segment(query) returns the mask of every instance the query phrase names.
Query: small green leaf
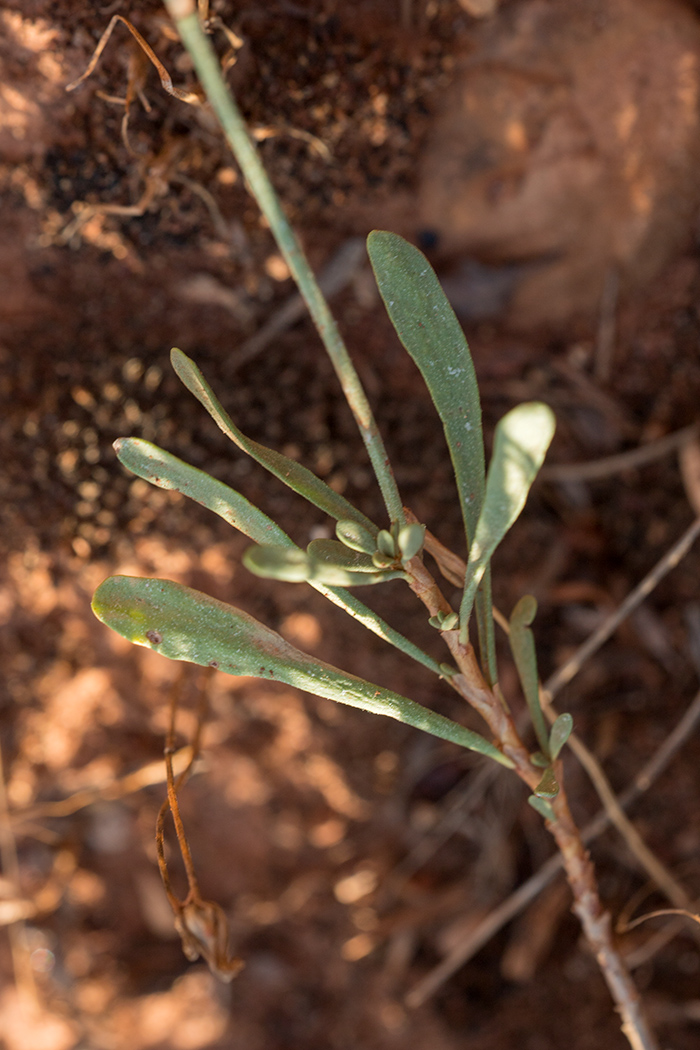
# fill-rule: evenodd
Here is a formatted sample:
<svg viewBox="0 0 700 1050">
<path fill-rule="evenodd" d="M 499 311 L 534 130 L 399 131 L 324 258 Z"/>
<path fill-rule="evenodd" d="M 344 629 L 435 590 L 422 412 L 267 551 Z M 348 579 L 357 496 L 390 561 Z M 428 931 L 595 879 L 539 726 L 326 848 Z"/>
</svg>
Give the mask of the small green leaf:
<svg viewBox="0 0 700 1050">
<path fill-rule="evenodd" d="M 319 539 L 311 541 L 307 548 L 308 558 L 316 579 L 316 569 L 323 570 L 327 567 L 335 567 L 349 572 L 370 573 L 375 573 L 376 569 L 371 556 L 365 553 L 352 550 L 340 542 L 328 539 Z"/>
<path fill-rule="evenodd" d="M 528 799 L 528 802 L 543 818 L 551 823 L 555 823 L 557 818 L 550 803 L 535 795 L 531 795 Z"/>
<path fill-rule="evenodd" d="M 419 524 L 413 523 L 400 529 L 398 535 L 398 546 L 403 560 L 408 561 L 417 555 L 421 550 L 423 546 L 425 534 L 425 526 Z"/>
<path fill-rule="evenodd" d="M 544 755 L 549 755 L 549 736 L 547 724 L 542 711 L 539 698 L 539 684 L 536 654 L 533 633 L 529 628 L 535 617 L 537 610 L 537 601 L 532 595 L 524 595 L 513 609 L 510 620 L 509 642 L 535 731 L 539 745 Z"/>
<path fill-rule="evenodd" d="M 303 465 L 246 437 L 234 424 L 194 362 L 178 349 L 174 347 L 171 351 L 171 363 L 176 373 L 186 387 L 200 402 L 228 438 L 280 480 L 335 520 L 355 520 L 376 536 L 377 528 L 370 520 Z"/>
<path fill-rule="evenodd" d="M 92 608 L 99 620 L 133 643 L 153 649 L 168 658 L 219 669 L 225 673 L 275 680 L 372 713 L 385 715 L 467 748 L 487 755 L 510 769 L 513 763 L 492 744 L 479 735 L 407 698 L 344 672 L 295 648 L 278 634 L 239 609 L 171 581 L 120 576 L 106 579 L 94 594 Z"/>
<path fill-rule="evenodd" d="M 269 545 L 255 545 L 244 552 L 242 560 L 246 568 L 255 575 L 265 578 L 270 578 L 286 582 L 307 582 L 310 578 L 311 570 L 306 552 L 298 548 L 291 548 Z"/>
<path fill-rule="evenodd" d="M 456 676 L 459 672 L 457 668 L 449 664 L 445 663 L 441 663 L 440 667 L 443 677 L 448 678 Z"/>
<path fill-rule="evenodd" d="M 376 547 L 377 551 L 390 557 L 395 558 L 397 553 L 394 538 L 388 530 L 381 529 L 378 533 L 376 539 Z"/>
<path fill-rule="evenodd" d="M 555 760 L 559 755 L 563 747 L 569 738 L 573 729 L 573 719 L 571 715 L 567 713 L 563 713 L 557 717 L 551 728 L 549 743 L 549 748 L 552 760 Z"/>
<path fill-rule="evenodd" d="M 375 551 L 371 558 L 373 565 L 378 569 L 387 569 L 395 565 L 396 561 L 396 557 L 385 554 L 379 551 Z"/>
<path fill-rule="evenodd" d="M 367 529 L 356 521 L 348 520 L 341 520 L 336 522 L 336 535 L 339 541 L 352 550 L 363 552 L 371 556 L 376 549 L 376 534 Z"/>
<path fill-rule="evenodd" d="M 553 768 L 550 765 L 545 771 L 541 780 L 533 792 L 538 798 L 551 799 L 556 797 L 559 791 L 559 786 L 555 776 Z"/>
<path fill-rule="evenodd" d="M 454 612 L 446 613 L 440 610 L 437 614 L 429 618 L 429 625 L 442 631 L 449 631 L 455 629 L 458 623 L 458 614 Z"/>
<path fill-rule="evenodd" d="M 326 561 L 321 553 L 314 557 L 314 552 L 269 545 L 258 545 L 248 548 L 243 554 L 243 564 L 254 574 L 263 578 L 270 578 L 288 582 L 301 582 L 318 583 L 336 587 L 367 586 L 405 577 L 402 571 L 376 572 L 371 564 L 369 570 L 358 560 L 367 557 L 345 547 L 338 542 L 337 547 L 347 558 Z M 329 543 L 336 541 L 315 541 Z"/>
<path fill-rule="evenodd" d="M 537 751 L 530 755 L 530 760 L 533 765 L 539 768 L 547 768 L 551 763 L 551 759 L 540 751 Z"/>
<path fill-rule="evenodd" d="M 468 623 L 478 586 L 485 574 L 494 551 L 523 509 L 530 488 L 540 468 L 554 432 L 555 420 L 551 408 L 541 403 L 533 402 L 519 405 L 500 420 L 495 431 L 493 452 L 487 475 L 484 501 L 470 549 L 460 616 L 465 642 Z"/>
</svg>

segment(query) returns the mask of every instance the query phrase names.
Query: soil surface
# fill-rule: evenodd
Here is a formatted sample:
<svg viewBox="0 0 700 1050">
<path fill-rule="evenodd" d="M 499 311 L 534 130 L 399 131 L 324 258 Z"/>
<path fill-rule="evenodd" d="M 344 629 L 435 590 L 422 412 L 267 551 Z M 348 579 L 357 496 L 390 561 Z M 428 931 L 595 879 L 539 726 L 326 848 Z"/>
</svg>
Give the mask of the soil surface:
<svg viewBox="0 0 700 1050">
<path fill-rule="evenodd" d="M 192 86 L 191 69 L 157 3 L 98 6 L 64 0 L 9 0 L 0 16 L 0 184 L 2 207 L 0 334 L 0 619 L 2 742 L 0 937 L 0 1045 L 8 1050 L 225 1050 L 562 1050 L 622 1050 L 626 1043 L 596 964 L 582 940 L 565 885 L 556 881 L 417 1008 L 405 996 L 488 914 L 552 855 L 551 840 L 515 779 L 414 730 L 266 682 L 198 674 L 111 635 L 89 611 L 93 588 L 111 573 L 167 576 L 239 605 L 308 651 L 478 728 L 478 720 L 449 690 L 304 587 L 256 580 L 239 565 L 246 542 L 203 509 L 127 475 L 111 449 L 117 436 L 144 436 L 240 490 L 304 545 L 329 524 L 232 447 L 170 371 L 168 352 L 175 344 L 196 360 L 243 432 L 305 463 L 379 522 L 381 501 L 331 368 L 308 319 L 283 322 L 261 350 L 250 341 L 294 294 L 284 266 L 209 113 L 167 95 L 119 23 L 90 79 L 69 94 L 113 13 L 131 19 L 180 86 Z M 318 271 L 378 222 L 410 233 L 444 100 L 489 33 L 454 0 L 301 0 L 217 5 L 222 21 L 240 42 L 229 77 L 293 223 Z M 544 399 L 558 415 L 549 464 L 580 464 L 652 443 L 696 422 L 700 395 L 700 273 L 691 217 L 652 282 L 638 288 L 608 280 L 594 312 L 515 333 L 506 312 L 466 327 L 482 392 L 487 445 L 498 417 L 522 399 Z M 679 537 L 700 510 L 690 443 L 680 463 L 662 444 L 642 465 L 612 464 L 593 479 L 574 469 L 544 474 L 494 562 L 496 604 L 507 612 L 524 592 L 538 596 L 537 636 L 543 678 L 560 666 Z M 661 745 L 697 693 L 700 668 L 700 552 L 694 548 L 557 699 L 620 793 Z M 347 265 L 332 304 L 380 422 L 405 503 L 448 545 L 464 554 L 459 510 L 439 423 L 420 378 L 392 332 L 364 261 Z M 201 757 L 181 794 L 182 814 L 203 896 L 222 905 L 231 925 L 231 950 L 246 966 L 230 985 L 184 956 L 158 873 L 153 827 L 164 797 L 163 749 L 170 701 L 179 696 L 177 748 L 193 740 L 201 698 L 207 702 Z M 620 937 L 664 1047 L 697 1047 L 699 954 L 692 924 L 656 918 Z M 699 891 L 698 737 L 691 735 L 630 813 L 639 832 L 694 900 Z M 616 918 L 667 906 L 616 832 L 607 831 L 591 845 L 604 901 Z M 366 599 L 397 627 L 441 660 L 441 642 L 406 588 L 393 581 Z M 601 807 L 585 773 L 569 756 L 566 782 L 581 825 Z M 169 823 L 166 849 L 175 891 L 184 897 L 186 880 Z M 519 711 L 517 682 L 505 649 L 500 656 L 503 692 Z M 514 0 L 496 14 L 513 31 L 519 4 Z M 136 90 L 125 133 L 121 96 Z M 223 58 L 231 40 L 219 29 L 215 38 Z"/>
</svg>

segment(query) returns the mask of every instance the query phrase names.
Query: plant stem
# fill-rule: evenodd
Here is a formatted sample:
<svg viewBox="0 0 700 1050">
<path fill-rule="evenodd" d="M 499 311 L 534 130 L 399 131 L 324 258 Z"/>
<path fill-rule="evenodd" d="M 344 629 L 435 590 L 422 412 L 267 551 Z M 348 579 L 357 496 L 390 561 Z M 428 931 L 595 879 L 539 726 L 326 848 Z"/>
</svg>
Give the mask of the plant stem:
<svg viewBox="0 0 700 1050">
<path fill-rule="evenodd" d="M 622 1030 L 633 1050 L 658 1050 L 658 1045 L 645 1018 L 640 998 L 631 976 L 613 941 L 610 916 L 603 908 L 598 893 L 594 868 L 571 814 L 562 781 L 562 763 L 556 762 L 556 776 L 560 789 L 552 804 L 557 820 L 546 825 L 557 843 L 574 900 L 573 907 L 595 956 L 622 1019 Z M 443 637 L 460 671 L 449 679 L 450 683 L 485 720 L 499 749 L 512 761 L 518 775 L 534 792 L 543 772 L 532 765 L 528 751 L 521 739 L 511 715 L 484 680 L 472 646 L 459 641 L 459 630 L 443 632 Z M 433 616 L 450 608 L 429 572 L 418 556 L 408 564 L 409 585 Z"/>
<path fill-rule="evenodd" d="M 237 105 L 223 79 L 218 61 L 211 45 L 200 24 L 191 0 L 164 0 L 183 42 L 190 54 L 204 91 L 220 122 L 226 138 L 242 171 L 250 191 L 268 222 L 279 248 L 304 299 L 340 382 L 346 399 L 358 426 L 383 497 L 390 521 L 405 524 L 403 508 L 394 477 L 381 436 L 359 377 L 351 361 L 334 319 L 298 240 L 288 221 L 248 132 Z"/>
<path fill-rule="evenodd" d="M 589 944 L 592 948 L 622 1020 L 622 1030 L 633 1050 L 658 1050 L 658 1044 L 647 1022 L 638 992 L 630 974 L 613 941 L 610 914 L 603 909 L 598 893 L 593 865 L 581 839 L 579 831 L 572 818 L 564 790 L 560 789 L 558 796 L 551 803 L 557 817 L 556 823 L 548 826 L 558 845 L 574 900 L 573 909 L 580 921 Z"/>
</svg>

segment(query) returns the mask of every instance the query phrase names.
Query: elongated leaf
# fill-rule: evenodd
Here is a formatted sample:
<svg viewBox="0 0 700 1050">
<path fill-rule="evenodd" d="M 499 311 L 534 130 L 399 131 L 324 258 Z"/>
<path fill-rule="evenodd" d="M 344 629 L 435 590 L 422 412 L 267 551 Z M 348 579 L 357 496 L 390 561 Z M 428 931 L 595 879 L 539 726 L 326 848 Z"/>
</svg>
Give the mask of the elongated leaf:
<svg viewBox="0 0 700 1050">
<path fill-rule="evenodd" d="M 150 648 L 169 658 L 217 668 L 226 673 L 275 680 L 351 706 L 387 716 L 491 757 L 501 764 L 512 768 L 510 760 L 484 738 L 409 699 L 342 671 L 293 647 L 278 634 L 245 613 L 208 596 L 171 581 L 118 576 L 106 579 L 93 596 L 92 608 L 98 618 L 122 636 L 137 644 Z"/>
<path fill-rule="evenodd" d="M 236 491 L 216 479 L 145 440 L 134 438 L 121 438 L 114 442 L 114 448 L 121 463 L 138 476 L 161 488 L 178 491 L 212 511 L 257 543 L 294 546 L 291 540 L 276 523 Z"/>
<path fill-rule="evenodd" d="M 403 345 L 421 372 L 443 424 L 459 490 L 459 494 L 469 545 L 473 539 L 484 493 L 485 465 L 478 386 L 471 356 L 464 334 L 431 266 L 421 252 L 398 235 L 382 231 L 372 231 L 367 240 L 368 252 L 380 292 L 393 325 Z"/>
<path fill-rule="evenodd" d="M 140 439 L 118 439 L 115 445 L 120 461 L 137 475 L 159 487 L 179 491 L 208 508 L 258 544 L 270 542 L 294 550 L 300 550 L 276 523 L 234 490 L 156 446 Z M 341 608 L 368 629 L 438 675 L 442 674 L 439 663 L 389 625 L 356 597 L 340 587 L 331 587 L 310 580 L 312 586 L 334 604 Z"/>
<path fill-rule="evenodd" d="M 371 556 L 363 552 L 353 551 L 339 541 L 328 539 L 318 539 L 310 542 L 307 548 L 307 554 L 312 567 L 336 566 L 350 572 L 376 573 L 376 567 L 373 562 Z"/>
<path fill-rule="evenodd" d="M 493 453 L 487 476 L 484 501 L 470 550 L 460 613 L 461 631 L 466 642 L 467 627 L 477 589 L 488 567 L 494 551 L 523 509 L 529 490 L 541 466 L 554 432 L 555 422 L 552 410 L 541 402 L 520 404 L 499 421 L 495 432 Z"/>
<path fill-rule="evenodd" d="M 176 373 L 186 387 L 200 402 L 227 437 L 281 481 L 323 511 L 336 520 L 352 520 L 358 522 L 376 536 L 378 529 L 374 524 L 343 497 L 301 464 L 247 437 L 235 426 L 195 363 L 176 347 L 171 352 L 171 363 Z"/>
<path fill-rule="evenodd" d="M 404 577 L 404 572 L 397 570 L 378 572 L 366 555 L 351 551 L 338 542 L 344 556 L 339 558 L 325 557 L 323 551 L 315 558 L 312 551 L 303 551 L 284 547 L 259 545 L 249 548 L 244 554 L 242 563 L 257 576 L 291 582 L 310 582 L 342 587 L 372 585 Z M 368 559 L 369 566 L 364 562 L 359 559 Z"/>
<path fill-rule="evenodd" d="M 534 620 L 537 610 L 537 601 L 532 595 L 525 595 L 516 605 L 511 615 L 510 622 L 509 642 L 540 748 L 545 756 L 550 757 L 548 727 L 541 708 L 539 697 L 539 682 L 536 653 L 534 639 L 530 626 Z"/>
<path fill-rule="evenodd" d="M 457 484 L 468 549 L 474 539 L 485 492 L 485 464 L 479 392 L 474 367 L 466 338 L 430 264 L 421 252 L 398 235 L 382 231 L 373 231 L 368 238 L 368 251 L 379 289 L 393 325 L 403 345 L 421 372 L 442 422 Z M 477 597 L 477 622 L 482 661 L 491 685 L 496 681 L 495 646 L 491 609 L 492 603 L 489 566 L 484 571 L 481 590 Z"/>
</svg>

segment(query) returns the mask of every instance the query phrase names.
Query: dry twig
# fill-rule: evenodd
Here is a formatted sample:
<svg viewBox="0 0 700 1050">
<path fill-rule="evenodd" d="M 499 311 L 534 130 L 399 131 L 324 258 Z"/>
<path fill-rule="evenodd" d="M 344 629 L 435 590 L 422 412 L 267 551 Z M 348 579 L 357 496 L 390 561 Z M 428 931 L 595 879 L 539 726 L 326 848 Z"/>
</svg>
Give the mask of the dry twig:
<svg viewBox="0 0 700 1050">
<path fill-rule="evenodd" d="M 222 980 L 228 982 L 240 972 L 244 964 L 241 959 L 231 957 L 228 949 L 229 931 L 227 918 L 222 908 L 216 903 L 202 898 L 179 807 L 177 792 L 189 776 L 195 759 L 199 752 L 204 713 L 204 691 L 200 689 L 200 709 L 190 762 L 175 779 L 173 761 L 176 717 L 179 692 L 184 677 L 182 673 L 171 695 L 170 719 L 164 752 L 167 777 L 167 797 L 158 814 L 156 825 L 156 844 L 158 863 L 165 891 L 175 917 L 175 926 L 181 938 L 183 950 L 188 959 L 204 958 L 213 973 Z M 168 808 L 171 813 L 188 884 L 188 892 L 181 901 L 173 890 L 165 856 L 164 823 Z"/>
</svg>

